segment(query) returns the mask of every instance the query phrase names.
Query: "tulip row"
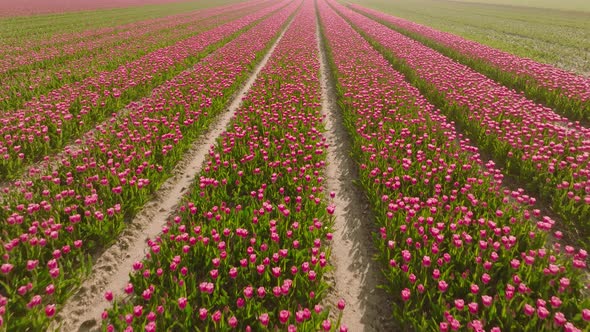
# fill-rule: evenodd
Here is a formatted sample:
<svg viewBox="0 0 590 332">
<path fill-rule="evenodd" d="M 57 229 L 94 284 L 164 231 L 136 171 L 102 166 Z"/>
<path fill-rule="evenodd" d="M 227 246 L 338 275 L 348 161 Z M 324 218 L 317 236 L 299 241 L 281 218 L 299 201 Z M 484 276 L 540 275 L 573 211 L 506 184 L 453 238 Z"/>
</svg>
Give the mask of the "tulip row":
<svg viewBox="0 0 590 332">
<path fill-rule="evenodd" d="M 164 21 L 147 26 L 138 24 L 132 29 L 125 29 L 117 30 L 118 33 L 95 39 L 87 38 L 65 46 L 57 46 L 51 49 L 44 48 L 38 51 L 44 57 L 39 57 L 29 52 L 31 59 L 25 59 L 21 56 L 17 56 L 19 62 L 35 60 L 32 64 L 20 66 L 17 70 L 11 70 L 0 75 L 2 83 L 0 94 L 0 108 L 7 111 L 20 108 L 33 97 L 37 97 L 61 86 L 79 81 L 103 71 L 112 70 L 128 62 L 134 61 L 144 55 L 164 47 L 174 44 L 219 25 L 224 22 L 229 22 L 265 7 L 264 3 L 252 3 L 248 2 L 243 5 L 200 11 L 190 16 L 184 17 L 171 17 Z M 16 56 L 9 56 L 3 61 L 7 61 Z"/>
<path fill-rule="evenodd" d="M 363 35 L 388 58 L 395 68 L 399 70 L 436 105 L 461 126 L 479 146 L 504 168 L 506 172 L 543 200 L 548 201 L 552 208 L 566 223 L 560 227 L 575 227 L 579 233 L 580 241 L 586 246 L 590 245 L 590 152 L 590 129 L 569 121 L 548 108 L 538 105 L 515 92 L 419 43 L 380 24 L 348 8 L 338 7 L 339 12 Z"/>
<path fill-rule="evenodd" d="M 54 314 L 56 307 L 70 295 L 72 287 L 79 283 L 83 273 L 88 271 L 90 254 L 99 252 L 119 234 L 127 222 L 171 173 L 173 168 L 190 145 L 224 107 L 229 98 L 246 78 L 250 69 L 257 63 L 299 4 L 282 2 L 282 8 L 215 52 L 192 68 L 164 84 L 139 102 L 128 105 L 129 112 L 97 127 L 95 131 L 88 133 L 82 145 L 66 152 L 55 169 L 37 175 L 26 181 L 17 181 L 3 198 L 0 218 L 3 222 L 0 252 L 2 256 L 0 275 L 0 325 L 5 324 L 9 330 L 38 330 L 47 325 Z"/>
<path fill-rule="evenodd" d="M 326 242 L 332 239 L 329 232 L 330 216 L 333 211 L 324 198 L 322 173 L 326 162 L 326 147 L 321 114 L 318 49 L 316 43 L 315 20 L 313 1 L 307 0 L 279 43 L 217 145 L 211 148 L 203 171 L 198 177 L 191 193 L 186 196 L 176 216 L 169 221 L 161 236 L 148 241 L 151 249 L 145 260 L 134 264 L 130 282 L 125 290 L 129 295 L 103 314 L 106 331 L 200 330 L 204 331 L 247 330 L 329 331 L 336 328 L 319 303 L 327 287 L 321 276 L 329 269 Z M 111 293 L 107 292 L 105 298 L 112 301 Z M 339 308 L 344 310 L 344 303 L 340 302 Z"/>
<path fill-rule="evenodd" d="M 547 64 L 540 63 L 489 47 L 453 34 L 444 32 L 356 5 L 352 5 L 351 8 L 380 22 L 395 30 L 428 46 L 468 66 L 509 87 L 522 91 L 530 98 L 546 104 L 570 119 L 590 122 L 590 78 L 572 73 Z"/>
<path fill-rule="evenodd" d="M 405 80 L 403 75 L 393 70 L 388 61 L 335 12 L 334 7 L 348 16 L 343 5 L 322 0 L 319 4 L 323 38 L 330 54 L 345 123 L 352 139 L 353 155 L 360 165 L 360 181 L 368 196 L 380 228 L 376 243 L 387 281 L 384 286 L 397 301 L 392 313 L 400 325 L 420 331 L 474 330 L 479 331 L 543 331 L 559 329 L 577 331 L 590 329 L 590 301 L 584 297 L 584 274 L 586 251 L 556 244 L 551 248 L 544 248 L 553 221 L 532 208 L 536 200 L 520 191 L 503 190 L 503 174 L 490 162 L 483 162 L 477 148 L 455 130 L 454 125 Z"/>
<path fill-rule="evenodd" d="M 0 120 L 0 181 L 17 178 L 24 166 L 65 146 L 127 103 L 147 95 L 154 88 L 166 80 L 172 78 L 210 52 L 238 36 L 251 26 L 255 22 L 284 6 L 283 2 L 266 7 L 254 13 L 224 24 L 168 47 L 163 48 L 147 54 L 136 60 L 125 64 L 110 72 L 103 72 L 75 83 L 65 85 L 45 95 L 26 103 L 23 109 L 4 114 Z"/>
</svg>

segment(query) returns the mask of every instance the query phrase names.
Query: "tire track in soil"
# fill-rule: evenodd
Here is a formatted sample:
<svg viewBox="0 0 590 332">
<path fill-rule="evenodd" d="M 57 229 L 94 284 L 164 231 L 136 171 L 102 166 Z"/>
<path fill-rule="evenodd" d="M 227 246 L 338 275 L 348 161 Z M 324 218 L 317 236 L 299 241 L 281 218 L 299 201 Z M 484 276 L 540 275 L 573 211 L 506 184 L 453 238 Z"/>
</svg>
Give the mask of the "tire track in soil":
<svg viewBox="0 0 590 332">
<path fill-rule="evenodd" d="M 161 187 L 124 230 L 115 243 L 100 256 L 93 265 L 91 274 L 80 287 L 64 304 L 57 316 L 56 323 L 51 324 L 48 331 L 100 331 L 101 313 L 111 305 L 103 297 L 105 290 L 111 290 L 116 298 L 125 296 L 124 288 L 129 281 L 129 275 L 132 271 L 132 266 L 135 261 L 141 261 L 149 250 L 146 240 L 155 237 L 160 234 L 162 228 L 174 213 L 183 197 L 194 182 L 196 175 L 200 172 L 208 154 L 210 148 L 224 131 L 256 79 L 292 22 L 292 17 L 246 82 L 235 96 L 225 112 L 219 116 L 192 146 L 175 168 L 171 176 Z"/>
<path fill-rule="evenodd" d="M 350 332 L 364 331 L 368 332 L 395 331 L 400 328 L 393 322 L 391 312 L 392 305 L 391 298 L 385 291 L 376 287 L 387 282 L 381 272 L 381 264 L 374 259 L 376 250 L 373 244 L 373 233 L 377 232 L 377 227 L 367 199 L 362 190 L 352 182 L 359 178 L 357 166 L 350 155 L 351 149 L 350 139 L 343 122 L 337 102 L 336 91 L 333 76 L 329 74 L 330 69 L 325 48 L 319 34 L 319 17 L 315 28 L 318 33 L 318 45 L 320 57 L 320 73 L 322 96 L 322 110 L 327 130 L 326 135 L 329 146 L 327 150 L 326 191 L 337 193 L 333 201 L 335 205 L 333 238 L 331 242 L 331 263 L 334 269 L 326 278 L 331 285 L 325 304 L 330 305 L 332 314 L 337 313 L 336 303 L 343 298 L 346 303 L 341 322 L 347 326 Z"/>
</svg>

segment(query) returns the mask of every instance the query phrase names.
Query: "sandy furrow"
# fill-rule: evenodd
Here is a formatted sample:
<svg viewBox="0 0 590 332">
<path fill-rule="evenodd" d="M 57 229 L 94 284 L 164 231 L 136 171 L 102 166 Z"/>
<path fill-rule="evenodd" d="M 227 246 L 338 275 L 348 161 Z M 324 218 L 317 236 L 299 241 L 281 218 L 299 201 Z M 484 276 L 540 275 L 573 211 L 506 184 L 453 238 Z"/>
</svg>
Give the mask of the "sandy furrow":
<svg viewBox="0 0 590 332">
<path fill-rule="evenodd" d="M 182 196 L 190 188 L 203 165 L 210 148 L 224 131 L 237 110 L 241 105 L 243 99 L 256 79 L 260 71 L 265 65 L 290 24 L 290 21 L 240 90 L 233 99 L 227 110 L 214 121 L 206 132 L 193 144 L 191 148 L 173 170 L 173 175 L 161 187 L 127 227 L 114 244 L 99 257 L 93 266 L 91 274 L 88 279 L 84 281 L 80 288 L 64 305 L 58 314 L 59 326 L 55 324 L 51 325 L 48 331 L 94 331 L 100 329 L 101 314 L 110 305 L 103 297 L 106 290 L 111 290 L 115 296 L 124 296 L 124 286 L 129 282 L 129 275 L 132 271 L 133 262 L 142 260 L 149 249 L 146 240 L 157 236 L 182 200 Z"/>
<path fill-rule="evenodd" d="M 338 300 L 345 299 L 346 307 L 343 312 L 342 323 L 346 325 L 350 331 L 393 331 L 397 330 L 391 319 L 391 302 L 389 296 L 376 286 L 386 283 L 378 263 L 373 259 L 376 250 L 373 245 L 373 235 L 377 230 L 368 201 L 360 188 L 352 182 L 358 178 L 358 169 L 350 155 L 351 151 L 350 140 L 339 111 L 333 78 L 330 74 L 326 51 L 318 32 L 318 46 L 320 50 L 320 71 L 322 95 L 322 112 L 325 117 L 326 135 L 329 146 L 327 151 L 328 165 L 326 171 L 326 191 L 336 193 L 334 203 L 336 207 L 334 215 L 335 219 L 331 256 L 331 264 L 335 267 L 330 277 L 332 286 L 327 302 L 335 308 Z M 319 32 L 319 21 L 317 27 Z"/>
</svg>

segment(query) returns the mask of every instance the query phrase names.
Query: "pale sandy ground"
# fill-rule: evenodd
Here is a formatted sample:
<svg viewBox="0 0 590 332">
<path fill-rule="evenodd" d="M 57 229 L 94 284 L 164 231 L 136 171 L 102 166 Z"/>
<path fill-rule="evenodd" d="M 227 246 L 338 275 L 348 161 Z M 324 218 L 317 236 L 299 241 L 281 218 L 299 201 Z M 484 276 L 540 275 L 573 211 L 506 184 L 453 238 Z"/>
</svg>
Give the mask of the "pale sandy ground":
<svg viewBox="0 0 590 332">
<path fill-rule="evenodd" d="M 322 112 L 325 117 L 328 145 L 328 166 L 326 171 L 327 191 L 337 193 L 334 202 L 336 207 L 334 215 L 335 219 L 331 256 L 331 263 L 335 269 L 329 276 L 332 288 L 326 302 L 333 307 L 332 313 L 337 314 L 336 304 L 341 299 L 345 300 L 346 306 L 343 312 L 342 323 L 346 325 L 351 332 L 374 331 L 394 331 L 398 330 L 391 320 L 392 304 L 388 295 L 376 286 L 385 283 L 379 263 L 373 260 L 375 252 L 372 234 L 376 228 L 369 204 L 361 189 L 352 182 L 358 178 L 357 166 L 350 156 L 351 150 L 349 137 L 343 124 L 341 115 L 337 104 L 334 83 L 328 75 L 329 69 L 325 51 L 318 36 L 318 46 L 320 50 L 322 96 Z"/>
</svg>

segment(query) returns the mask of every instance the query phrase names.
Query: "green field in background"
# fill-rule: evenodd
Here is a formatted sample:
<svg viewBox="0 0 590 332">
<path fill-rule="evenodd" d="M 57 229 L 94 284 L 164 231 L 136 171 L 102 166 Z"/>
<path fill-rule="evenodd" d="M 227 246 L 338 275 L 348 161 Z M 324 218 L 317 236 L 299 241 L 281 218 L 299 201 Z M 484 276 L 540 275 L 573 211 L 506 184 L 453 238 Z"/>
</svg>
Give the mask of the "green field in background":
<svg viewBox="0 0 590 332">
<path fill-rule="evenodd" d="M 572 11 L 585 11 L 590 12 L 590 1 L 586 0 L 560 0 L 562 1 L 554 0 L 453 0 L 460 2 L 494 4 L 514 6 L 522 6 L 538 8 L 543 8 L 563 10 Z"/>
<path fill-rule="evenodd" d="M 350 0 L 350 1 L 444 31 L 450 32 L 520 56 L 527 57 L 586 75 L 590 75 L 590 12 L 561 11 L 542 8 L 537 8 L 440 0 Z M 544 3 L 554 2 L 549 0 L 481 0 L 492 2 L 531 3 L 535 2 Z M 579 0 L 567 0 L 561 2 L 563 7 L 586 1 Z M 589 1 L 585 8 L 590 7 Z"/>
</svg>

